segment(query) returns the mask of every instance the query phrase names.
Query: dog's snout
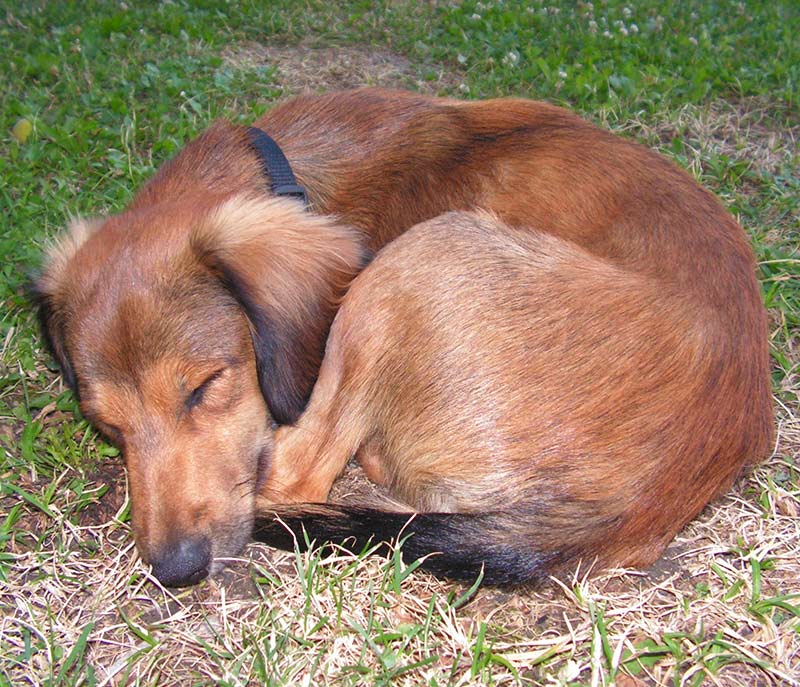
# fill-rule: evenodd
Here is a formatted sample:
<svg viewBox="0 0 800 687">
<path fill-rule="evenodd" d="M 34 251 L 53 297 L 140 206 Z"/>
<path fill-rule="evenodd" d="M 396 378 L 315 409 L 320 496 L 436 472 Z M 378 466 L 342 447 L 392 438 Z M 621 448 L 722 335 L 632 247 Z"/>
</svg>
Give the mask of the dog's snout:
<svg viewBox="0 0 800 687">
<path fill-rule="evenodd" d="M 162 547 L 157 556 L 153 557 L 151 561 L 154 575 L 164 586 L 171 587 L 189 586 L 197 583 L 206 577 L 209 573 L 211 558 L 211 548 L 209 539 L 205 537 L 180 538 L 173 543 Z"/>
</svg>

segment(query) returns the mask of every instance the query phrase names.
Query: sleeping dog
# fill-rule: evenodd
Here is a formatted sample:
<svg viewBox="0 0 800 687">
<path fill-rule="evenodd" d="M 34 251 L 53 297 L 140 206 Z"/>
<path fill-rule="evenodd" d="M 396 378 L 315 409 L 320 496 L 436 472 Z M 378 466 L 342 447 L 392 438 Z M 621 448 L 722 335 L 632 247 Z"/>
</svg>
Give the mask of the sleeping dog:
<svg viewBox="0 0 800 687">
<path fill-rule="evenodd" d="M 319 537 L 391 536 L 408 516 L 374 509 L 274 507 L 278 501 L 323 501 L 345 454 L 357 452 L 369 476 L 385 484 L 409 510 L 439 513 L 418 516 L 406 527 L 413 555 L 449 549 L 428 559 L 445 573 L 471 575 L 481 564 L 498 582 L 531 580 L 578 559 L 646 566 L 684 523 L 769 448 L 772 425 L 765 320 L 750 249 L 743 231 L 712 195 L 655 152 L 607 133 L 560 108 L 526 100 L 457 101 L 375 89 L 294 98 L 256 121 L 254 130 L 219 121 L 160 169 L 120 215 L 76 221 L 50 252 L 38 284 L 41 318 L 53 351 L 87 418 L 124 452 L 130 483 L 134 532 L 140 553 L 166 585 L 191 584 L 216 571 L 250 539 L 256 516 L 259 536 L 286 544 L 292 537 L 270 523 L 273 510 Z M 351 282 L 378 250 L 422 221 L 409 238 L 380 256 L 348 301 L 326 355 L 326 369 L 308 413 L 301 418 L 316 380 L 331 323 Z M 455 215 L 423 223 L 450 210 L 480 210 L 494 215 Z M 320 427 L 309 446 L 300 440 L 304 426 Z M 283 429 L 275 457 L 275 427 L 297 424 L 297 430 Z"/>
</svg>

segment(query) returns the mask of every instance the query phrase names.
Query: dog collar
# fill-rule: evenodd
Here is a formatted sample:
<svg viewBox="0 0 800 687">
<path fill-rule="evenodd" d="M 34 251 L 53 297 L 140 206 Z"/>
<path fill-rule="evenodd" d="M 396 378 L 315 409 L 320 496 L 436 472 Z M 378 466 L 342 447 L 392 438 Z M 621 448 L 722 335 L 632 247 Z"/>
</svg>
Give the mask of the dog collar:
<svg viewBox="0 0 800 687">
<path fill-rule="evenodd" d="M 250 127 L 247 131 L 251 146 L 258 156 L 264 171 L 269 177 L 271 181 L 271 190 L 275 195 L 292 197 L 301 199 L 304 205 L 308 207 L 308 200 L 306 190 L 303 186 L 298 185 L 289 163 L 278 144 L 272 138 L 259 128 Z"/>
</svg>

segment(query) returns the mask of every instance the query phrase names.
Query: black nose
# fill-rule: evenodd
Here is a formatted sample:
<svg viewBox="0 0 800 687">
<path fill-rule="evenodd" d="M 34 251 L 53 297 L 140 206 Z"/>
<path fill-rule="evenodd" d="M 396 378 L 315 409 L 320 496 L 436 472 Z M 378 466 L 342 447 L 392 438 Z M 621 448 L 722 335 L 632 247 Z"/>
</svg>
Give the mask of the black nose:
<svg viewBox="0 0 800 687">
<path fill-rule="evenodd" d="M 209 540 L 205 537 L 194 537 L 181 539 L 160 549 L 155 557 L 151 557 L 151 563 L 155 577 L 165 586 L 172 587 L 189 586 L 197 583 L 208 575 L 209 568 L 211 561 L 211 548 Z"/>
</svg>

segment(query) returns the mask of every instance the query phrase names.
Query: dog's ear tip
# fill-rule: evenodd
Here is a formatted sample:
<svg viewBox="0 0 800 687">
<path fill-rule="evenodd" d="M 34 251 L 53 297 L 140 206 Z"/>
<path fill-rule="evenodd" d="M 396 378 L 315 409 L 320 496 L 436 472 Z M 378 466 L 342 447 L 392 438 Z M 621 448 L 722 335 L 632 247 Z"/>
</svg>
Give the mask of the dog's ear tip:
<svg viewBox="0 0 800 687">
<path fill-rule="evenodd" d="M 262 391 L 271 414 L 276 423 L 280 425 L 291 425 L 295 423 L 307 404 L 307 400 L 297 388 L 297 379 L 286 379 L 285 371 L 273 369 L 265 371 L 262 387 Z"/>
<path fill-rule="evenodd" d="M 298 420 L 309 401 L 321 360 L 313 355 L 316 349 L 315 340 L 307 330 L 303 336 L 291 322 L 279 318 L 269 319 L 262 316 L 253 318 L 249 312 L 254 329 L 254 346 L 259 385 L 268 408 L 275 422 L 280 425 L 292 425 Z"/>
<path fill-rule="evenodd" d="M 305 408 L 306 402 L 301 405 L 294 406 L 287 403 L 287 399 L 279 399 L 274 395 L 266 397 L 267 406 L 273 419 L 278 426 L 290 426 L 295 424 L 301 415 Z"/>
</svg>

